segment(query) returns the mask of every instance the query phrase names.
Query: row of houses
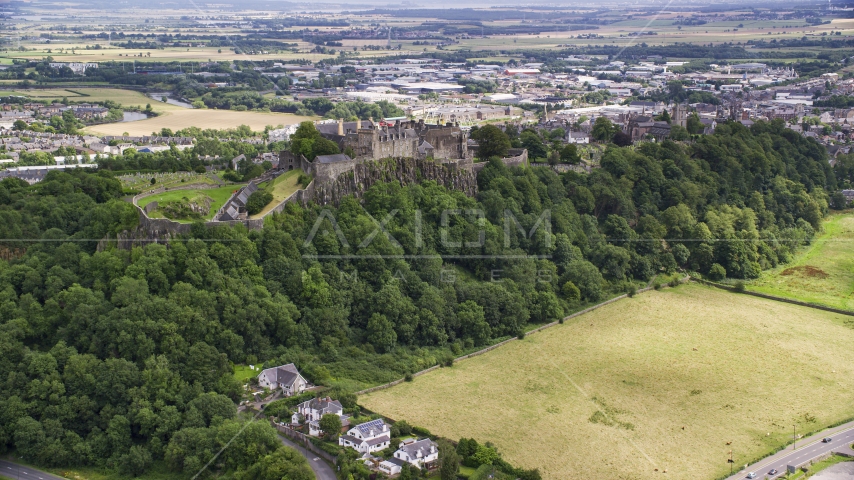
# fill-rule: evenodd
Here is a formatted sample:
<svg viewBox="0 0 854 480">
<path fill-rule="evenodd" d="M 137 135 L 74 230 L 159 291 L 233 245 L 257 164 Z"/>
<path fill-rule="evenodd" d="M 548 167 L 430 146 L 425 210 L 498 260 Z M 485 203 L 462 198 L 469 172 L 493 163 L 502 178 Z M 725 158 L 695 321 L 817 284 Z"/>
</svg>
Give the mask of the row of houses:
<svg viewBox="0 0 854 480">
<path fill-rule="evenodd" d="M 371 468 L 389 476 L 398 475 L 404 466 L 408 464 L 419 469 L 435 469 L 438 465 L 438 445 L 429 438 L 420 439 L 414 438 L 405 439 L 397 445 L 397 449 L 389 459 L 374 457 L 374 453 L 387 449 L 391 444 L 391 427 L 382 419 L 376 419 L 350 427 L 350 417 L 346 414 L 340 401 L 325 397 L 308 400 L 299 404 L 291 418 L 291 427 L 296 428 L 305 425 L 310 436 L 319 436 L 324 433 L 320 427 L 320 421 L 324 415 L 338 415 L 346 432 L 338 438 L 338 444 L 343 447 L 351 448 L 360 454 L 363 462 Z M 300 394 L 312 386 L 299 372 L 293 363 L 263 370 L 258 377 L 259 386 L 273 390 L 278 390 L 286 397 Z"/>
</svg>

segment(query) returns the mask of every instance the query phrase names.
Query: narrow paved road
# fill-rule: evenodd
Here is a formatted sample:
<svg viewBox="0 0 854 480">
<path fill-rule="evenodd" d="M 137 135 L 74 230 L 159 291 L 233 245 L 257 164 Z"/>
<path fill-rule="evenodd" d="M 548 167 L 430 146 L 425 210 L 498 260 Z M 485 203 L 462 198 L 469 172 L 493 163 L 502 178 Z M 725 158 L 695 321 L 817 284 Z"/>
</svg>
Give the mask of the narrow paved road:
<svg viewBox="0 0 854 480">
<path fill-rule="evenodd" d="M 29 467 L 4 460 L 0 460 L 0 475 L 15 480 L 21 479 L 34 480 L 65 480 L 64 478 L 54 475 Z"/>
<path fill-rule="evenodd" d="M 310 466 L 314 472 L 317 480 L 337 480 L 333 467 L 327 463 L 323 459 L 316 456 L 311 452 L 279 434 L 279 438 L 283 444 L 296 450 L 307 459 Z"/>
<path fill-rule="evenodd" d="M 844 450 L 854 442 L 854 422 L 850 422 L 797 441 L 797 450 L 791 445 L 784 450 L 762 460 L 731 476 L 728 480 L 737 480 L 746 478 L 749 472 L 754 472 L 758 480 L 765 479 L 778 478 L 784 475 L 788 464 L 798 465 L 813 458 L 835 450 Z M 821 442 L 824 437 L 832 438 L 831 442 L 825 443 Z M 774 468 L 779 472 L 773 476 L 768 473 Z"/>
</svg>

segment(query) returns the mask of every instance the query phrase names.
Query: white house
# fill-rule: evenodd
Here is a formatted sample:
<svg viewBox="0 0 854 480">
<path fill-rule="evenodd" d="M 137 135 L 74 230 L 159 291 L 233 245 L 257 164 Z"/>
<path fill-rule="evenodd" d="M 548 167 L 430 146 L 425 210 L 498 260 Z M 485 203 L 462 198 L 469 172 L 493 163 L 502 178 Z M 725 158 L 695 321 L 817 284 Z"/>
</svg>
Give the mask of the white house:
<svg viewBox="0 0 854 480">
<path fill-rule="evenodd" d="M 588 144 L 590 139 L 589 134 L 582 132 L 574 132 L 570 131 L 567 135 L 567 143 L 574 144 Z"/>
<path fill-rule="evenodd" d="M 346 447 L 350 447 L 361 453 L 371 453 L 376 451 L 383 450 L 389 446 L 390 442 L 390 430 L 387 424 L 381 419 L 377 419 L 356 426 L 352 428 L 344 435 L 339 438 L 339 445 Z"/>
<path fill-rule="evenodd" d="M 378 470 L 388 476 L 393 476 L 398 474 L 401 472 L 402 468 L 407 462 L 394 457 L 387 460 L 380 462 L 378 466 L 377 465 Z"/>
<path fill-rule="evenodd" d="M 416 441 L 410 439 L 399 444 L 399 449 L 394 453 L 394 457 L 404 461 L 420 469 L 425 465 L 429 467 L 433 465 L 438 459 L 439 453 L 437 444 L 429 439 L 424 439 Z"/>
<path fill-rule="evenodd" d="M 298 405 L 297 410 L 292 416 L 291 424 L 300 424 L 301 420 L 308 424 L 309 428 L 309 435 L 314 436 L 319 436 L 322 432 L 318 423 L 324 414 L 334 414 L 339 416 L 343 425 L 347 426 L 349 417 L 343 414 L 343 408 L 341 404 L 338 400 L 333 400 L 329 397 L 309 400 Z"/>
<path fill-rule="evenodd" d="M 259 386 L 273 390 L 281 388 L 284 395 L 289 396 L 295 395 L 303 392 L 309 385 L 305 378 L 301 376 L 296 367 L 293 363 L 266 369 L 261 372 L 258 377 Z"/>
</svg>

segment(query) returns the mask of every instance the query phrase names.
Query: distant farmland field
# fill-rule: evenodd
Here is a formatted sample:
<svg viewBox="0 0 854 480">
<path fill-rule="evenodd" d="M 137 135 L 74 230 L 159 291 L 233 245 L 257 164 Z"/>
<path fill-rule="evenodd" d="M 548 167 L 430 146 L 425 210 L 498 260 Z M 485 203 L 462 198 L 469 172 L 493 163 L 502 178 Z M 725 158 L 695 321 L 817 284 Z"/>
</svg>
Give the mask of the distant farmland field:
<svg viewBox="0 0 854 480">
<path fill-rule="evenodd" d="M 843 214 L 833 214 L 824 222 L 824 232 L 816 238 L 812 245 L 792 262 L 767 272 L 760 278 L 750 283 L 748 289 L 760 292 L 854 311 L 854 216 L 850 212 Z"/>
<path fill-rule="evenodd" d="M 262 131 L 266 125 L 289 125 L 314 118 L 281 113 L 243 112 L 224 110 L 192 109 L 172 105 L 147 97 L 139 92 L 124 89 L 108 88 L 72 87 L 66 89 L 40 89 L 19 90 L 3 93 L 17 95 L 25 95 L 37 100 L 60 100 L 64 98 L 76 102 L 97 102 L 111 100 L 121 104 L 125 107 L 144 107 L 149 103 L 160 116 L 132 122 L 125 122 L 97 125 L 86 128 L 85 132 L 101 135 L 121 135 L 125 132 L 134 136 L 148 135 L 163 128 L 169 128 L 175 131 L 191 126 L 203 129 L 222 129 L 235 128 L 241 125 L 247 125 L 256 131 Z"/>
<path fill-rule="evenodd" d="M 695 285 L 684 285 L 675 289 L 648 293 L 610 304 L 571 321 L 448 368 L 440 369 L 393 388 L 360 397 L 361 405 L 395 419 L 403 419 L 449 438 L 471 437 L 494 443 L 509 462 L 528 468 L 539 468 L 545 479 L 712 479 L 730 471 L 726 461 L 732 448 L 736 464 L 743 464 L 779 448 L 791 440 L 793 424 L 801 432 L 811 431 L 854 415 L 854 327 L 853 318 Z"/>
<path fill-rule="evenodd" d="M 139 121 L 98 125 L 87 128 L 88 132 L 103 135 L 122 135 L 124 131 L 133 136 L 147 135 L 165 128 L 169 128 L 175 131 L 192 126 L 204 129 L 222 129 L 235 128 L 241 125 L 248 125 L 253 131 L 262 131 L 266 125 L 289 125 L 313 118 L 280 113 L 243 112 L 225 110 L 189 109 L 177 107 L 167 111 L 160 116 Z"/>
</svg>

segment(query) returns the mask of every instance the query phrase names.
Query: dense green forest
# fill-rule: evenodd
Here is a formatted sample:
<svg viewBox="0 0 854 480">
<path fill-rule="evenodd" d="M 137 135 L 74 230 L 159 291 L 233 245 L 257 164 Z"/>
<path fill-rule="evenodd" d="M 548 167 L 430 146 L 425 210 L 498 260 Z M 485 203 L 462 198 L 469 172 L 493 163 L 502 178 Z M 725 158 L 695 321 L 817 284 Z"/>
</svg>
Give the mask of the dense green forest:
<svg viewBox="0 0 854 480">
<path fill-rule="evenodd" d="M 790 260 L 795 249 L 811 240 L 828 208 L 826 191 L 835 191 L 837 184 L 822 147 L 777 123 L 758 122 L 750 128 L 728 122 L 690 145 L 668 141 L 606 150 L 599 168 L 589 174 L 557 173 L 546 167 L 508 169 L 495 158 L 477 176 L 479 192 L 474 199 L 430 181 L 408 186 L 382 182 L 365 191 L 362 202 L 346 197 L 338 207 L 288 205 L 259 231 L 194 224 L 191 235 L 124 251 L 99 240 L 136 227 L 136 211 L 121 198 L 121 187 L 109 172 L 53 172 L 33 187 L 13 178 L 0 181 L 0 238 L 8 261 L 0 261 L 0 453 L 13 449 L 27 459 L 45 465 L 100 465 L 138 474 L 157 461 L 190 476 L 213 456 L 244 420 L 236 416 L 234 403 L 243 392 L 233 375 L 233 363 L 296 364 L 309 380 L 348 393 L 447 361 L 455 355 L 525 331 L 529 326 L 562 318 L 567 312 L 646 283 L 655 275 L 683 269 L 714 277 L 754 278 L 764 269 Z M 272 430 L 260 423 L 211 467 L 235 478 L 278 478 L 251 474 L 265 468 L 293 469 L 292 479 L 301 479 L 306 467 L 271 440 Z"/>
</svg>

